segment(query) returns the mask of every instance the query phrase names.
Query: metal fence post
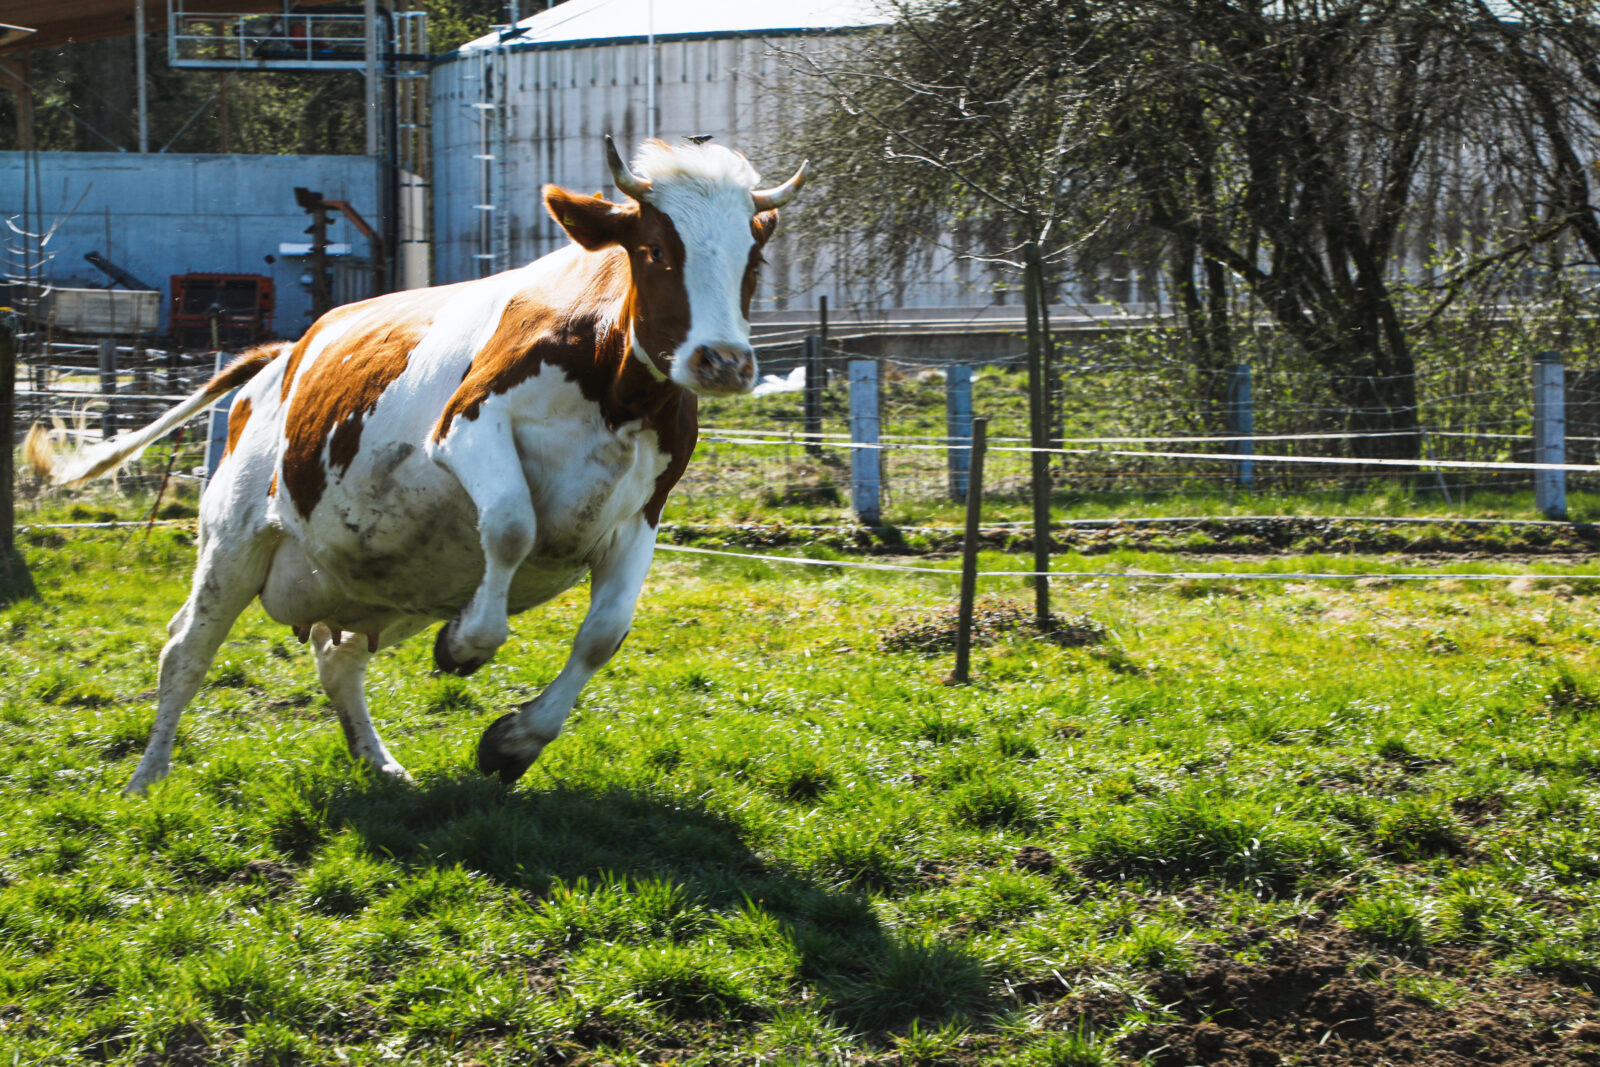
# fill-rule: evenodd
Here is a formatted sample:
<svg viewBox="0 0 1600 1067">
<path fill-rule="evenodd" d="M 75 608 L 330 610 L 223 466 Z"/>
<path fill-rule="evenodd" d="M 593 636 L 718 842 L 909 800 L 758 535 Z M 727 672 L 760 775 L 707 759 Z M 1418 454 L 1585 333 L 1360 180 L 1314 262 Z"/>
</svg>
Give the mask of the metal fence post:
<svg viewBox="0 0 1600 1067">
<path fill-rule="evenodd" d="M 1229 375 L 1227 391 L 1227 413 L 1228 433 L 1238 435 L 1232 442 L 1232 449 L 1236 454 L 1253 455 L 1253 392 L 1251 368 L 1249 364 L 1239 363 L 1234 365 Z M 1253 488 L 1253 459 L 1236 460 L 1235 475 L 1237 483 L 1244 488 Z"/>
<path fill-rule="evenodd" d="M 948 368 L 946 382 L 947 430 L 947 449 L 950 498 L 957 502 L 964 502 L 968 491 L 969 471 L 973 463 L 971 446 L 961 442 L 969 442 L 973 436 L 972 375 L 970 366 L 955 365 Z"/>
<path fill-rule="evenodd" d="M 116 435 L 117 407 L 115 398 L 117 390 L 117 373 L 116 344 L 114 339 L 107 338 L 101 340 L 98 347 L 98 362 L 101 394 L 106 397 L 106 405 L 102 418 L 102 436 L 107 439 Z"/>
<path fill-rule="evenodd" d="M 820 354 L 822 342 L 818 336 L 808 335 L 803 342 L 804 371 L 805 379 L 803 398 L 803 428 L 806 438 L 805 450 L 808 455 L 820 456 L 823 451 L 820 438 L 822 427 L 822 393 L 824 385 Z"/>
<path fill-rule="evenodd" d="M 881 521 L 881 465 L 878 386 L 879 372 L 876 360 L 854 360 L 848 364 L 849 390 L 852 489 L 852 506 L 861 524 L 875 526 Z"/>
<path fill-rule="evenodd" d="M 1564 367 L 1561 351 L 1539 352 L 1533 365 L 1534 405 L 1533 437 L 1534 441 L 1534 463 L 1565 464 L 1565 429 L 1566 425 Z M 1534 475 L 1536 506 L 1545 517 L 1553 519 L 1567 518 L 1565 470 L 1535 470 Z"/>
<path fill-rule="evenodd" d="M 208 415 L 208 437 L 205 454 L 205 479 L 203 485 L 208 484 L 223 458 L 226 447 L 231 407 L 239 390 L 235 388 L 212 407 Z M 224 362 L 224 353 L 218 350 L 215 354 L 215 370 L 220 373 Z"/>
</svg>

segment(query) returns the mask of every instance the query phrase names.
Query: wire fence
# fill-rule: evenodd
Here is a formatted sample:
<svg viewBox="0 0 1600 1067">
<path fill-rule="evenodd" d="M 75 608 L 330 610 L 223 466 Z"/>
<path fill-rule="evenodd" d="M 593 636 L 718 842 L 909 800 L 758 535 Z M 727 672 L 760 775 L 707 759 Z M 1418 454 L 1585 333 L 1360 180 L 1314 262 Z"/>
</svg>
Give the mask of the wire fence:
<svg viewBox="0 0 1600 1067">
<path fill-rule="evenodd" d="M 1423 364 L 1414 375 L 1388 380 L 1388 392 L 1413 394 L 1414 432 L 1354 429 L 1398 413 L 1393 407 L 1362 410 L 1337 395 L 1374 379 L 1305 371 L 1298 360 L 1266 358 L 1250 367 L 1249 431 L 1228 430 L 1238 419 L 1227 398 L 1237 371 L 1185 368 L 1159 352 L 1130 353 L 1129 346 L 1114 341 L 1072 344 L 1058 359 L 1059 378 L 1050 469 L 1051 488 L 1058 501 L 1109 493 L 1213 494 L 1244 489 L 1291 492 L 1366 493 L 1389 486 L 1435 491 L 1455 500 L 1480 490 L 1505 491 L 1529 488 L 1534 465 L 1534 392 L 1526 358 Z M 702 447 L 675 496 L 684 501 L 746 500 L 769 504 L 849 504 L 851 452 L 847 363 L 858 355 L 841 343 L 821 359 L 820 424 L 805 425 L 799 362 L 791 355 L 766 361 L 768 395 L 701 402 Z M 878 419 L 883 506 L 904 511 L 936 499 L 957 499 L 948 454 L 965 446 L 949 427 L 947 390 L 952 361 L 880 360 Z M 971 410 L 991 420 L 986 493 L 1000 499 L 1025 497 L 1031 485 L 1025 356 L 1014 355 L 971 362 Z M 1565 469 L 1572 489 L 1600 486 L 1600 453 L 1600 368 L 1584 358 L 1567 365 Z M 1416 461 L 1388 462 L 1374 443 L 1386 437 L 1410 437 L 1415 443 Z"/>
<path fill-rule="evenodd" d="M 1250 431 L 1230 431 L 1229 389 L 1237 371 L 1196 371 L 1151 345 L 1139 350 L 1114 338 L 1070 343 L 1061 349 L 1049 479 L 1057 501 L 1128 492 L 1201 496 L 1240 489 L 1362 493 L 1389 486 L 1437 491 L 1454 500 L 1480 490 L 1525 490 L 1537 468 L 1533 445 L 1534 404 L 1528 362 L 1522 359 L 1423 362 L 1405 384 L 1414 401 L 1418 460 L 1396 463 L 1374 455 L 1371 442 L 1388 435 L 1349 428 L 1373 413 L 1339 402 L 1340 377 L 1304 370 L 1303 362 L 1259 351 L 1251 366 Z M 755 508 L 791 505 L 850 508 L 852 457 L 865 446 L 851 443 L 848 362 L 862 355 L 850 339 L 835 340 L 819 358 L 814 422 L 807 428 L 802 364 L 790 339 L 764 362 L 764 394 L 700 402 L 701 440 L 694 460 L 674 494 L 675 504 Z M 102 345 L 25 343 L 17 371 L 18 424 L 54 423 L 83 438 L 94 439 L 145 425 L 211 376 L 217 355 L 117 346 Z M 903 516 L 960 495 L 951 462 L 967 445 L 950 420 L 951 359 L 878 359 L 877 433 L 883 505 Z M 996 500 L 1026 497 L 1031 483 L 1025 356 L 1015 352 L 971 361 L 970 410 L 991 420 L 985 494 Z M 1565 473 L 1572 489 L 1600 488 L 1600 438 L 1600 364 L 1584 354 L 1567 362 Z M 121 474 L 121 485 L 136 490 L 154 487 L 169 468 L 180 481 L 204 476 L 206 429 L 193 423 L 180 441 L 156 448 Z"/>
<path fill-rule="evenodd" d="M 217 369 L 218 353 L 147 347 L 141 344 L 54 341 L 23 333 L 20 337 L 14 399 L 16 424 L 22 431 L 35 424 L 60 428 L 67 436 L 91 442 L 145 426 L 209 380 Z M 156 487 L 169 472 L 173 480 L 192 482 L 204 480 L 209 412 L 197 417 L 176 434 L 119 473 L 117 485 L 130 492 Z M 26 471 L 18 471 L 24 493 L 31 488 Z"/>
</svg>

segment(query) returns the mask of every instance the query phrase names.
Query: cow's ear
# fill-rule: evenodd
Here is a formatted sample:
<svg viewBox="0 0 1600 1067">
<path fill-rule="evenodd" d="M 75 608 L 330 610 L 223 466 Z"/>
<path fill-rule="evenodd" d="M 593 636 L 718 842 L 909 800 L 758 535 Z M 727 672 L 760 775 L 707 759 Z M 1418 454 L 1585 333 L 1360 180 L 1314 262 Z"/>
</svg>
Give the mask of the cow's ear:
<svg viewBox="0 0 1600 1067">
<path fill-rule="evenodd" d="M 579 245 L 591 251 L 624 242 L 636 223 L 638 212 L 636 205 L 621 205 L 612 203 L 600 197 L 577 194 L 553 185 L 545 185 L 543 191 L 545 205 L 551 215 Z"/>
<path fill-rule="evenodd" d="M 776 228 L 778 220 L 778 212 L 776 208 L 758 213 L 753 217 L 751 225 L 752 235 L 758 243 L 763 245 L 770 239 Z"/>
</svg>

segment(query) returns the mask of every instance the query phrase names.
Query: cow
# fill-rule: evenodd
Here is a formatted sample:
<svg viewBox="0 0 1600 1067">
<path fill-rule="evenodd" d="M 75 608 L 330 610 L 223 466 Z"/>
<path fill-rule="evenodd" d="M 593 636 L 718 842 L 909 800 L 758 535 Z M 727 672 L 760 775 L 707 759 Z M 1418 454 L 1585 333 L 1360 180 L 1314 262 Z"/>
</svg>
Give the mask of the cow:
<svg viewBox="0 0 1600 1067">
<path fill-rule="evenodd" d="M 697 439 L 697 397 L 749 393 L 757 377 L 748 313 L 778 209 L 795 197 L 807 177 L 805 163 L 783 184 L 766 189 L 744 155 L 712 144 L 644 143 L 630 168 L 607 135 L 606 156 L 621 203 L 545 185 L 542 201 L 572 243 L 521 268 L 473 281 L 385 295 L 328 311 L 297 341 L 248 350 L 170 412 L 143 429 L 66 456 L 36 426 L 25 445 L 31 463 L 57 485 L 76 485 L 116 469 L 234 389 L 225 455 L 201 497 L 197 560 L 189 596 L 170 623 L 160 662 L 157 708 L 150 738 L 125 793 L 140 794 L 167 774 L 179 719 L 237 617 L 253 600 L 312 646 L 318 678 L 340 720 L 351 754 L 388 776 L 408 777 L 374 728 L 362 685 L 371 656 L 440 620 L 433 656 L 439 670 L 465 676 L 487 663 L 509 636 L 508 617 L 549 600 L 591 575 L 589 605 L 563 669 L 538 696 L 488 726 L 476 751 L 480 771 L 514 783 L 559 733 L 584 685 L 618 650 L 629 631 L 666 498 L 686 468 Z"/>
</svg>

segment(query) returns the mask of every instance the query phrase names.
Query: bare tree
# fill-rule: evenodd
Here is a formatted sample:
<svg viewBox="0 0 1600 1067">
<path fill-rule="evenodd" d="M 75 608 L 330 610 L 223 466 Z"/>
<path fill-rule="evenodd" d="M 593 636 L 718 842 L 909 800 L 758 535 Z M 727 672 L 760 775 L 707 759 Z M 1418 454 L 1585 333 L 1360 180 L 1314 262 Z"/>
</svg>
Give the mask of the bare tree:
<svg viewBox="0 0 1600 1067">
<path fill-rule="evenodd" d="M 1576 5 L 1555 0 L 1516 0 L 1517 23 L 1482 0 L 1005 0 L 901 1 L 894 30 L 870 40 L 849 60 L 813 70 L 837 107 L 818 113 L 809 147 L 837 177 L 827 198 L 835 230 L 875 233 L 880 255 L 901 260 L 956 219 L 976 219 L 986 240 L 973 254 L 1006 258 L 1021 240 L 1041 240 L 1057 270 L 1122 253 L 1156 262 L 1184 323 L 1188 361 L 1216 391 L 1233 356 L 1235 309 L 1252 300 L 1325 376 L 1351 430 L 1388 433 L 1356 442 L 1357 455 L 1413 457 L 1419 453 L 1414 334 L 1439 312 L 1530 254 L 1575 241 L 1600 256 L 1600 231 L 1588 193 L 1585 137 L 1600 81 L 1596 30 Z M 1435 194 L 1445 186 L 1490 187 L 1471 247 L 1446 255 L 1429 241 L 1451 229 Z"/>
</svg>

